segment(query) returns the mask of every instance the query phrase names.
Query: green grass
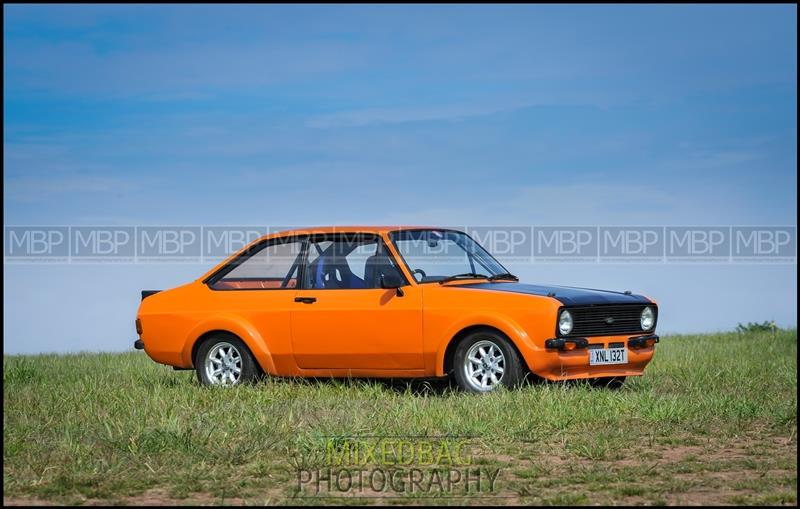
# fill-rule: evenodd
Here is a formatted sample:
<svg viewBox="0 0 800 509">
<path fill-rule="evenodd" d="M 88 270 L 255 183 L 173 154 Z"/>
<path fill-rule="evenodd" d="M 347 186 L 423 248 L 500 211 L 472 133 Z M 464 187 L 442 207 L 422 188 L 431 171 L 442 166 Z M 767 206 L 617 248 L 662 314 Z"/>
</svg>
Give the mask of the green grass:
<svg viewBox="0 0 800 509">
<path fill-rule="evenodd" d="M 320 499 L 296 499 L 296 465 L 319 466 L 328 436 L 381 435 L 424 436 L 469 436 L 478 449 L 476 465 L 501 467 L 497 503 L 554 504 L 670 504 L 675 503 L 796 504 L 797 331 L 772 333 L 664 337 L 643 377 L 630 379 L 620 391 L 593 388 L 585 384 L 536 383 L 483 396 L 467 395 L 439 385 L 360 381 L 273 380 L 234 389 L 199 387 L 192 372 L 178 372 L 151 362 L 143 353 L 22 356 L 4 356 L 4 497 L 7 501 L 128 502 L 149 498 L 168 503 L 321 503 Z M 453 498 L 421 499 L 417 493 L 389 503 L 461 503 Z"/>
</svg>

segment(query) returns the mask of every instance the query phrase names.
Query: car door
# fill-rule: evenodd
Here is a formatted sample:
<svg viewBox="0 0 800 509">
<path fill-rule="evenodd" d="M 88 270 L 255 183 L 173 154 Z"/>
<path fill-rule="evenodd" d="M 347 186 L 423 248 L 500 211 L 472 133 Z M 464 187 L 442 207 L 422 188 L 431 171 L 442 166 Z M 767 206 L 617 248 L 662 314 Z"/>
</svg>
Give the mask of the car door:
<svg viewBox="0 0 800 509">
<path fill-rule="evenodd" d="M 419 287 L 406 285 L 400 291 L 380 288 L 381 271 L 394 270 L 401 274 L 379 237 L 372 234 L 335 234 L 312 237 L 309 241 L 302 270 L 302 279 L 291 314 L 291 331 L 294 356 L 299 367 L 309 369 L 349 369 L 408 370 L 423 369 L 422 308 L 422 296 Z"/>
</svg>

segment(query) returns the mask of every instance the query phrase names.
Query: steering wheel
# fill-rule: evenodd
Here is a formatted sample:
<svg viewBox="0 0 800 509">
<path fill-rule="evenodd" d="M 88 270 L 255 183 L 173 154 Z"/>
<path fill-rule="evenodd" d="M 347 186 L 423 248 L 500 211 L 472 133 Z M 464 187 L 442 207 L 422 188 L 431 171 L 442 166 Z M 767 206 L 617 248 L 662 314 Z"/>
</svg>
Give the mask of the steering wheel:
<svg viewBox="0 0 800 509">
<path fill-rule="evenodd" d="M 412 272 L 412 276 L 414 276 L 418 283 L 424 280 L 427 276 L 424 270 L 420 269 L 414 269 Z M 415 277 L 418 272 L 422 277 L 418 279 L 418 278 Z"/>
</svg>

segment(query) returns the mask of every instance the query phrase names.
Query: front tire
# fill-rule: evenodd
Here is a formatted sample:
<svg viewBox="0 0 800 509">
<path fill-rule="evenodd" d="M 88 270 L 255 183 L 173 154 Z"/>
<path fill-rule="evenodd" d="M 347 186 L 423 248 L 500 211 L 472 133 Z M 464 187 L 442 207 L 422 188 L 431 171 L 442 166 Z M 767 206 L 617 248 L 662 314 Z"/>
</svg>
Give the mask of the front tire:
<svg viewBox="0 0 800 509">
<path fill-rule="evenodd" d="M 232 386 L 255 381 L 258 377 L 259 369 L 249 350 L 241 340 L 233 335 L 220 333 L 210 337 L 201 344 L 197 351 L 195 361 L 195 370 L 200 384 L 208 386 Z"/>
<path fill-rule="evenodd" d="M 454 377 L 459 387 L 466 392 L 477 393 L 484 393 L 489 392 L 501 385 L 509 388 L 518 385 L 523 378 L 523 369 L 517 352 L 508 340 L 499 333 L 492 331 L 476 331 L 466 336 L 457 346 L 454 356 Z"/>
</svg>

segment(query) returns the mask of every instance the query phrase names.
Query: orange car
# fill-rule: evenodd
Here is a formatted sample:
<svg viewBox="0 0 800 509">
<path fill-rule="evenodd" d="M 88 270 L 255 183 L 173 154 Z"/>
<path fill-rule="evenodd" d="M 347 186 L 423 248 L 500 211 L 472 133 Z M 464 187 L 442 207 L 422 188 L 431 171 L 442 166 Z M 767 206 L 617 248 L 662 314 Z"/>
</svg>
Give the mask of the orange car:
<svg viewBox="0 0 800 509">
<path fill-rule="evenodd" d="M 470 392 L 487 392 L 500 385 L 514 386 L 529 373 L 551 380 L 588 378 L 618 384 L 628 376 L 640 375 L 653 356 L 658 337 L 655 333 L 658 309 L 651 299 L 633 294 L 567 287 L 523 284 L 466 233 L 450 229 L 411 227 L 330 227 L 293 230 L 261 237 L 193 282 L 167 291 L 143 291 L 136 322 L 139 339 L 134 343 L 155 361 L 181 369 L 195 369 L 200 382 L 207 385 L 231 385 L 253 380 L 262 375 L 316 377 L 454 377 L 460 387 Z"/>
</svg>

